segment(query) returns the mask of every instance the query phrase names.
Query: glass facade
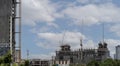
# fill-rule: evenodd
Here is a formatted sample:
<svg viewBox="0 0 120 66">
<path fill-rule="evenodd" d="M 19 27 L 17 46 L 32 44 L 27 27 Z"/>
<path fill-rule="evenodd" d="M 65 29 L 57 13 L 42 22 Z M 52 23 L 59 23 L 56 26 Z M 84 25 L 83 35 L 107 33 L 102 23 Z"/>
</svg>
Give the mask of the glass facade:
<svg viewBox="0 0 120 66">
<path fill-rule="evenodd" d="M 12 37 L 12 47 L 14 52 L 15 48 L 15 37 L 14 39 L 15 35 L 14 32 L 15 34 L 15 18 L 14 20 L 15 14 L 15 3 L 14 5 L 15 0 L 0 0 L 0 48 L 1 52 L 0 50 L 0 56 L 3 55 L 10 50 L 10 38 Z M 12 23 L 12 29 L 10 27 L 10 23 Z M 9 31 L 11 30 L 13 31 L 11 32 Z M 12 36 L 10 36 L 10 34 L 12 34 Z M 7 49 L 4 49 L 5 48 Z"/>
<path fill-rule="evenodd" d="M 2 45 L 9 44 L 10 34 L 10 18 L 12 14 L 12 0 L 1 0 L 0 3 L 0 45 Z"/>
</svg>

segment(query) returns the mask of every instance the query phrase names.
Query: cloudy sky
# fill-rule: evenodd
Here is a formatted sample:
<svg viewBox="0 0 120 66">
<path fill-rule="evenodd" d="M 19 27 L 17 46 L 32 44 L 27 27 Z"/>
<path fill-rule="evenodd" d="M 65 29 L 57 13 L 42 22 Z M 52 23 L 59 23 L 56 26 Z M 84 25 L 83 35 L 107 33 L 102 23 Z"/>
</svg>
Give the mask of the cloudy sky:
<svg viewBox="0 0 120 66">
<path fill-rule="evenodd" d="M 23 0 L 22 3 L 22 58 L 26 58 L 26 50 L 29 50 L 30 52 L 29 58 L 35 58 L 50 59 L 52 55 L 55 55 L 55 51 L 60 49 L 59 47 L 62 43 L 68 44 L 72 46 L 72 49 L 77 50 L 80 48 L 80 37 L 82 36 L 84 40 L 83 43 L 83 47 L 86 48 L 96 48 L 98 44 L 98 43 L 102 41 L 102 25 L 104 22 L 105 34 L 104 32 L 105 38 L 105 40 L 108 44 L 109 49 L 111 52 L 111 57 L 115 52 L 115 46 L 120 45 L 120 0 Z M 81 26 L 82 28 L 83 26 L 83 32 L 82 30 Z M 63 37 L 64 35 L 64 39 L 63 41 Z"/>
</svg>

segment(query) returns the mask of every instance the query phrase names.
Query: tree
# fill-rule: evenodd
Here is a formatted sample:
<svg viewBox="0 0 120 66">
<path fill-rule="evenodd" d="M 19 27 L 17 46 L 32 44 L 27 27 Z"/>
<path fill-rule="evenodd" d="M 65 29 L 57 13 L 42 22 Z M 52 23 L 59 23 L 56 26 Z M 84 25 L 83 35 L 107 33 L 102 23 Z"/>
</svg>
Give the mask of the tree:
<svg viewBox="0 0 120 66">
<path fill-rule="evenodd" d="M 4 63 L 3 62 L 3 57 L 1 55 L 0 60 L 0 64 Z"/>
<path fill-rule="evenodd" d="M 9 63 L 9 65 L 12 61 L 11 57 L 12 57 L 9 51 L 4 57 L 3 62 L 5 63 Z"/>
<path fill-rule="evenodd" d="M 100 66 L 116 66 L 116 64 L 114 60 L 112 59 L 107 59 L 101 63 Z"/>
<path fill-rule="evenodd" d="M 0 66 L 10 66 L 10 64 L 12 60 L 11 59 L 11 55 L 9 51 L 8 53 L 3 56 L 0 56 Z"/>
<path fill-rule="evenodd" d="M 24 64 L 20 64 L 20 66 L 24 66 Z"/>
<path fill-rule="evenodd" d="M 116 64 L 116 66 L 120 66 L 120 60 L 114 60 Z"/>
<path fill-rule="evenodd" d="M 84 64 L 77 64 L 74 66 L 87 66 Z"/>
<path fill-rule="evenodd" d="M 51 65 L 54 66 L 56 66 L 56 64 Z"/>
<path fill-rule="evenodd" d="M 13 66 L 18 66 L 17 63 L 14 63 Z"/>
<path fill-rule="evenodd" d="M 28 66 L 30 65 L 29 60 L 25 60 L 25 64 L 23 65 Z"/>
<path fill-rule="evenodd" d="M 75 66 L 75 64 L 71 64 L 68 66 Z"/>
<path fill-rule="evenodd" d="M 86 65 L 89 66 L 99 66 L 99 63 L 96 61 L 94 60 L 90 62 Z"/>
</svg>

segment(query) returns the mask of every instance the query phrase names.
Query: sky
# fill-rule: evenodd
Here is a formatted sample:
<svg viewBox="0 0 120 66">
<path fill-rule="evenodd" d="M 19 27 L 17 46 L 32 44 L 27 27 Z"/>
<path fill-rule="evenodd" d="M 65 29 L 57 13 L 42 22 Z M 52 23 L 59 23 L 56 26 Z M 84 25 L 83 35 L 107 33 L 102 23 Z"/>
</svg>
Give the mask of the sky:
<svg viewBox="0 0 120 66">
<path fill-rule="evenodd" d="M 83 47 L 88 49 L 92 48 L 96 48 L 98 47 L 98 43 L 102 41 L 103 30 L 102 29 L 103 23 L 104 25 L 104 38 L 106 43 L 108 43 L 108 48 L 112 57 L 115 52 L 115 46 L 120 45 L 120 0 L 23 0 L 22 3 L 22 58 L 27 58 L 27 50 L 29 50 L 29 58 L 36 58 L 45 59 L 49 59 L 52 57 L 50 56 L 55 56 L 55 51 L 57 51 L 60 49 L 60 45 L 62 45 L 62 41 L 65 44 L 69 44 L 73 50 L 77 50 L 80 49 L 80 37 L 84 38 L 83 39 Z M 64 39 L 63 41 L 63 37 L 64 35 Z"/>
</svg>

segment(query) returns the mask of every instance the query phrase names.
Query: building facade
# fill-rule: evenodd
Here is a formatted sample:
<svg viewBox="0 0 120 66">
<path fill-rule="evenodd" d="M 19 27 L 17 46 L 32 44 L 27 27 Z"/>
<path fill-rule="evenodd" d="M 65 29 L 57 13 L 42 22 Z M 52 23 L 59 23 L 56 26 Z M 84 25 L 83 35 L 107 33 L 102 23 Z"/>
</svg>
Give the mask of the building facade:
<svg viewBox="0 0 120 66">
<path fill-rule="evenodd" d="M 19 59 L 20 55 L 19 52 L 20 54 L 20 50 L 17 50 L 16 48 L 15 53 L 15 62 L 18 63 L 19 63 L 20 57 Z"/>
<path fill-rule="evenodd" d="M 15 6 L 16 1 L 17 0 L 0 0 L 0 56 L 1 56 L 7 53 L 10 49 L 11 46 L 12 54 L 15 55 L 14 52 L 15 54 L 15 15 L 16 11 L 15 13 L 16 9 L 16 6 L 15 8 L 16 5 Z"/>
<path fill-rule="evenodd" d="M 118 45 L 117 47 L 116 45 L 116 50 L 115 59 L 116 59 L 120 60 L 120 45 Z"/>
<path fill-rule="evenodd" d="M 64 61 L 67 63 L 69 60 L 69 64 L 82 64 L 80 63 L 85 64 L 93 60 L 101 61 L 105 59 L 110 58 L 110 56 L 109 51 L 107 47 L 107 43 L 101 44 L 103 43 L 99 43 L 99 45 L 98 49 L 80 49 L 76 51 L 72 51 L 70 45 L 66 44 L 68 45 L 62 45 L 60 50 L 58 51 L 56 51 L 56 55 L 54 59 L 54 63 L 52 64 L 59 64 L 63 63 L 64 64 L 63 60 Z"/>
<path fill-rule="evenodd" d="M 53 64 L 57 64 L 57 66 L 69 66 L 70 64 L 70 60 L 55 60 L 53 63 Z"/>
<path fill-rule="evenodd" d="M 30 65 L 33 66 L 50 66 L 50 62 L 47 60 L 35 59 L 31 59 L 30 61 Z"/>
</svg>

